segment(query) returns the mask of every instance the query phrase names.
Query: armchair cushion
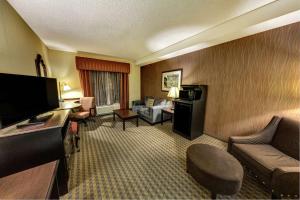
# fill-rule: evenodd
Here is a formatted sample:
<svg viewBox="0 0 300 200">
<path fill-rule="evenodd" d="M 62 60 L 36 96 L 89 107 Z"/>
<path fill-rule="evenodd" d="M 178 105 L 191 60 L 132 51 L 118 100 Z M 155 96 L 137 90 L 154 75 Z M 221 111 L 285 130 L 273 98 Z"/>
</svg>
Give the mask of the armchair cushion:
<svg viewBox="0 0 300 200">
<path fill-rule="evenodd" d="M 90 112 L 88 111 L 81 111 L 83 112 L 70 113 L 69 117 L 72 119 L 85 119 L 89 117 L 90 116 Z"/>
<path fill-rule="evenodd" d="M 96 107 L 95 104 L 95 97 L 82 97 L 81 99 L 80 97 L 81 111 L 86 111 L 90 112 L 90 108 L 92 108 Z"/>
<path fill-rule="evenodd" d="M 236 157 L 241 157 L 241 159 L 249 164 L 254 168 L 255 168 L 261 173 L 258 173 L 269 179 L 271 179 L 271 177 L 273 172 L 276 168 L 281 167 L 291 166 L 295 167 L 299 166 L 299 161 L 283 153 L 272 146 L 271 145 L 263 144 L 233 144 L 232 149 L 232 151 L 234 155 L 239 155 Z"/>
<path fill-rule="evenodd" d="M 299 180 L 300 168 L 299 166 L 297 167 L 282 167 L 276 168 L 273 174 L 272 180 L 271 183 L 271 187 L 276 196 L 284 195 L 285 196 L 290 195 L 293 197 L 299 197 Z"/>
</svg>

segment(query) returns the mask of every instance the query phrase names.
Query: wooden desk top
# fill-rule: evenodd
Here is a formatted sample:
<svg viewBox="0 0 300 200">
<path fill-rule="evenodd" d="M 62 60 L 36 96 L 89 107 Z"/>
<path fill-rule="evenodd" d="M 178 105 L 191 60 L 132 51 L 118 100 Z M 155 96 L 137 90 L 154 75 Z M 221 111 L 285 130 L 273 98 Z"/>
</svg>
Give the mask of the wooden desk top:
<svg viewBox="0 0 300 200">
<path fill-rule="evenodd" d="M 68 110 L 61 110 L 57 111 L 50 111 L 54 113 L 54 114 L 45 124 L 41 125 L 34 126 L 30 126 L 25 128 L 17 129 L 15 124 L 15 126 L 8 127 L 0 130 L 0 137 L 5 137 L 20 134 L 30 133 L 31 132 L 43 130 L 54 128 L 63 127 L 63 126 L 67 119 L 70 111 Z M 18 124 L 24 124 L 28 122 L 28 120 L 27 120 L 20 123 Z"/>
<path fill-rule="evenodd" d="M 13 174 L 2 178 L 0 178 L 0 199 L 45 199 L 49 198 L 59 162 L 60 161 L 52 161 L 54 162 L 47 163 L 30 169 Z"/>
</svg>

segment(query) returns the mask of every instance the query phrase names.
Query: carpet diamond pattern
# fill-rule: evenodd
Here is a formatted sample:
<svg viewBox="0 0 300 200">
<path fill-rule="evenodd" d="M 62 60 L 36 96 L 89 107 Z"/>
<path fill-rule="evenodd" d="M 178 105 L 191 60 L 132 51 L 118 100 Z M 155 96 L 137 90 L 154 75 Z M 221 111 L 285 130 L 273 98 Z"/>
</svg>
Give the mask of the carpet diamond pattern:
<svg viewBox="0 0 300 200">
<path fill-rule="evenodd" d="M 70 172 L 69 189 L 69 193 L 62 197 L 65 199 L 206 199 L 210 197 L 210 192 L 196 182 L 190 175 L 186 173 L 186 150 L 192 143 L 205 143 L 213 145 L 226 151 L 227 144 L 223 142 L 206 135 L 204 135 L 192 141 L 190 141 L 172 132 L 172 123 L 166 123 L 152 126 L 140 120 L 140 127 L 135 127 L 135 121 L 131 121 L 126 122 L 126 131 L 122 131 L 122 121 L 113 122 L 112 117 L 97 117 L 95 122 L 89 122 L 87 127 L 80 125 L 80 152 L 73 153 L 70 163 L 71 168 Z M 241 199 L 254 198 L 265 199 L 269 197 L 268 193 L 257 183 L 252 178 L 245 175 L 241 191 L 235 196 L 218 196 L 218 198 L 232 199 L 233 198 Z"/>
</svg>

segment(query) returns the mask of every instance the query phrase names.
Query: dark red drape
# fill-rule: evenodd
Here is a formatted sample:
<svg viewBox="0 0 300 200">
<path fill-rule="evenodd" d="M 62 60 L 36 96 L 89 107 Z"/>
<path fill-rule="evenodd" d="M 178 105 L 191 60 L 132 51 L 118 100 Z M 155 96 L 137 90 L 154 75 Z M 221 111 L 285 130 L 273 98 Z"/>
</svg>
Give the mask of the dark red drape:
<svg viewBox="0 0 300 200">
<path fill-rule="evenodd" d="M 103 60 L 91 58 L 79 57 L 77 55 L 76 60 L 76 68 L 79 70 L 91 70 L 96 71 L 111 72 L 126 73 L 130 73 L 130 65 L 129 63 L 125 63 L 112 61 Z"/>
<path fill-rule="evenodd" d="M 90 72 L 87 70 L 79 70 L 79 73 L 81 86 L 83 90 L 84 96 L 86 97 L 95 96 L 92 93 L 91 87 L 90 84 Z"/>
<path fill-rule="evenodd" d="M 122 73 L 120 84 L 121 84 L 120 87 L 120 108 L 123 109 L 128 109 L 129 107 L 129 89 L 128 84 L 129 86 L 128 81 L 128 74 L 126 73 Z"/>
</svg>

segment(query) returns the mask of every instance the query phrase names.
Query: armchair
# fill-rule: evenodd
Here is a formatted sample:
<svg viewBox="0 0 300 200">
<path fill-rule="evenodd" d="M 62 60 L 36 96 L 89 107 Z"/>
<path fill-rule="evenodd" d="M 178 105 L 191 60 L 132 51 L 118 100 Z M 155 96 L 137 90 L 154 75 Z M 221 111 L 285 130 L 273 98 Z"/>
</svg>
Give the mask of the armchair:
<svg viewBox="0 0 300 200">
<path fill-rule="evenodd" d="M 257 179 L 263 183 L 266 187 L 272 193 L 272 197 L 283 198 L 281 197 L 295 198 L 299 198 L 299 177 L 300 173 L 299 150 L 299 122 L 289 119 L 275 116 L 263 130 L 257 134 L 246 136 L 234 136 L 229 138 L 228 151 L 236 157 L 245 167 L 245 168 L 254 173 Z"/>
<path fill-rule="evenodd" d="M 72 113 L 70 113 L 69 117 L 71 121 L 83 122 L 85 125 L 86 127 L 87 125 L 87 124 L 86 120 L 91 119 L 92 121 L 96 121 L 90 117 L 92 117 L 96 115 L 95 97 L 83 97 L 81 98 L 80 98 L 79 102 L 81 105 L 78 111 L 76 111 Z"/>
</svg>

